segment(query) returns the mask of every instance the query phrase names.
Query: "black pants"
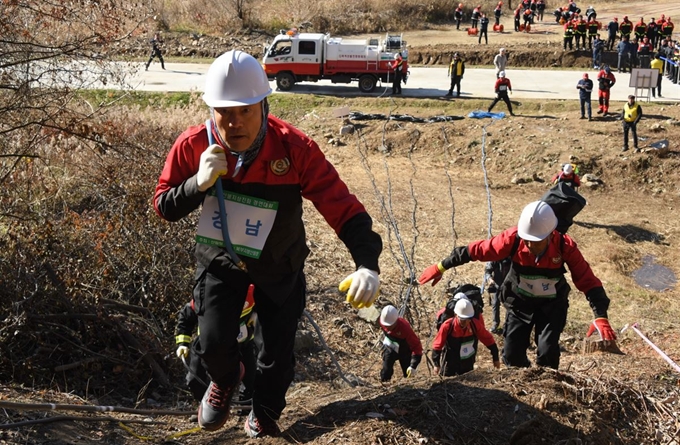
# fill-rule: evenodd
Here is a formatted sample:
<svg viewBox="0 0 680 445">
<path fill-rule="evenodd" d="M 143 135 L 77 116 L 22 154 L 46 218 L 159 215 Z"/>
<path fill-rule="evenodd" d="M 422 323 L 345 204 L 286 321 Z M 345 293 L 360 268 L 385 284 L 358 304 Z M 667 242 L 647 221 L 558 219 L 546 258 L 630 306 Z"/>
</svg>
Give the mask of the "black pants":
<svg viewBox="0 0 680 445">
<path fill-rule="evenodd" d="M 479 19 L 472 19 L 471 22 L 471 28 L 473 28 L 473 29 L 478 27 L 478 23 Z"/>
<path fill-rule="evenodd" d="M 482 36 L 484 36 L 485 42 L 487 45 L 488 43 L 488 30 L 486 29 L 481 29 L 479 35 L 478 40 L 478 44 L 481 44 Z"/>
<path fill-rule="evenodd" d="M 457 96 L 460 96 L 461 83 L 462 77 L 454 75 L 451 76 L 451 81 L 450 88 L 448 92 L 448 94 L 452 94 L 454 89 L 455 88 L 457 92 Z"/>
<path fill-rule="evenodd" d="M 154 57 L 158 57 L 159 60 L 161 64 L 162 69 L 165 69 L 164 64 L 164 60 L 162 56 L 161 51 L 158 49 L 154 50 L 152 50 L 152 52 L 150 56 L 146 65 L 146 70 L 149 67 L 154 58 Z"/>
<path fill-rule="evenodd" d="M 563 40 L 563 47 L 565 51 L 567 48 L 568 45 L 571 51 L 573 48 L 573 37 L 564 37 Z"/>
<path fill-rule="evenodd" d="M 568 305 L 568 298 L 559 298 L 545 302 L 536 307 L 530 322 L 526 322 L 523 318 L 517 315 L 513 309 L 506 307 L 506 320 L 504 328 L 504 335 L 503 360 L 506 365 L 520 367 L 529 367 L 530 363 L 526 353 L 529 346 L 532 330 L 534 330 L 534 340 L 537 346 L 537 352 L 536 365 L 559 369 L 560 349 L 559 342 L 560 336 L 566 324 Z"/>
<path fill-rule="evenodd" d="M 663 76 L 660 72 L 657 78 L 656 91 L 657 94 L 655 94 L 655 88 L 652 88 L 651 92 L 653 97 L 657 97 L 655 96 L 658 95 L 658 97 L 662 97 L 661 94 L 661 85 Z"/>
<path fill-rule="evenodd" d="M 638 147 L 638 140 L 636 128 L 637 123 L 633 122 L 629 122 L 623 121 L 624 141 L 624 148 L 628 148 L 629 144 L 628 142 L 629 134 L 629 130 L 632 132 L 634 148 L 637 149 Z"/>
<path fill-rule="evenodd" d="M 392 87 L 392 94 L 401 94 L 402 90 L 401 86 L 402 78 L 402 73 L 401 68 L 398 68 L 394 73 L 394 77 Z"/>
<path fill-rule="evenodd" d="M 411 351 L 407 343 L 404 341 L 399 343 L 400 347 L 398 353 L 387 347 L 383 347 L 383 351 L 382 356 L 383 360 L 382 367 L 380 374 L 381 381 L 384 382 L 388 381 L 392 378 L 394 370 L 394 364 L 399 361 L 404 378 L 407 376 L 406 372 L 408 367 L 410 366 L 411 358 Z"/>
<path fill-rule="evenodd" d="M 456 21 L 456 29 L 459 30 L 460 28 L 461 19 L 459 18 L 457 18 Z"/>
<path fill-rule="evenodd" d="M 492 328 L 496 328 L 500 326 L 500 308 L 501 304 L 500 295 L 500 289 L 495 292 L 491 292 L 489 297 L 490 299 L 490 304 L 492 311 Z"/>
<path fill-rule="evenodd" d="M 208 387 L 210 380 L 204 367 L 196 352 L 200 347 L 200 337 L 196 337 L 192 344 L 190 357 L 188 363 L 189 369 L 186 376 L 186 383 L 196 401 L 200 401 Z M 244 366 L 244 376 L 242 380 L 242 388 L 239 394 L 240 400 L 248 400 L 252 398 L 253 393 L 257 359 L 257 350 L 255 341 L 252 339 L 239 344 L 240 359 Z"/>
<path fill-rule="evenodd" d="M 513 113 L 512 106 L 507 92 L 502 91 L 497 94 L 497 95 L 495 99 L 494 99 L 489 107 L 488 111 L 491 112 L 491 111 L 497 103 L 501 100 L 503 100 L 507 106 L 508 110 L 511 114 Z"/>
<path fill-rule="evenodd" d="M 608 36 L 608 39 L 606 43 L 606 47 L 608 51 L 609 51 L 613 50 L 615 41 L 616 41 L 616 36 L 610 36 L 612 35 Z"/>
<path fill-rule="evenodd" d="M 237 270 L 224 270 L 213 265 L 218 261 L 214 261 L 209 270 L 199 266 L 194 293 L 194 299 L 198 316 L 201 348 L 198 352 L 211 379 L 221 387 L 232 387 L 237 384 L 240 371 L 240 355 L 237 341 L 240 325 L 239 319 L 251 279 L 244 273 Z M 285 394 L 294 377 L 294 360 L 293 349 L 298 322 L 304 308 L 306 287 L 303 271 L 298 271 L 290 278 L 295 284 L 286 299 L 276 299 L 283 302 L 280 306 L 259 288 L 255 288 L 254 298 L 261 335 L 255 335 L 258 350 L 257 367 L 254 384 L 253 410 L 257 418 L 265 415 L 277 421 L 286 405 Z"/>
</svg>

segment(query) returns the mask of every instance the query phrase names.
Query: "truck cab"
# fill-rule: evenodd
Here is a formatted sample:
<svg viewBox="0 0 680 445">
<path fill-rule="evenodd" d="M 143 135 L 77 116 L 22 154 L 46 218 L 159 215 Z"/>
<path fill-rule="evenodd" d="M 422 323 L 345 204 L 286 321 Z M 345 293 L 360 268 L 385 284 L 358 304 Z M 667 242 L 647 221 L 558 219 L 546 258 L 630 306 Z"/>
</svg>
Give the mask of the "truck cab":
<svg viewBox="0 0 680 445">
<path fill-rule="evenodd" d="M 265 72 L 270 80 L 276 80 L 278 88 L 283 91 L 287 91 L 291 89 L 296 81 L 312 80 L 316 81 L 321 75 L 323 60 L 324 34 L 310 33 L 299 34 L 295 29 L 290 31 L 277 35 L 272 43 L 266 50 L 263 61 Z"/>
</svg>

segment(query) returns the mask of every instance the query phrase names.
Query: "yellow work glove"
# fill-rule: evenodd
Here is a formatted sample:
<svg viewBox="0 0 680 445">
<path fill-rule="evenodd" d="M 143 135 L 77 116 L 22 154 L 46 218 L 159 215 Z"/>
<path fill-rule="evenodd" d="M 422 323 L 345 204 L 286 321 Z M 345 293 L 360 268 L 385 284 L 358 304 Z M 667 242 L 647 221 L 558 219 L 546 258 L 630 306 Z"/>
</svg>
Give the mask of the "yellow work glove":
<svg viewBox="0 0 680 445">
<path fill-rule="evenodd" d="M 409 366 L 406 371 L 406 375 L 408 379 L 409 378 L 415 376 L 416 372 L 416 368 L 411 368 L 413 367 Z"/>
<path fill-rule="evenodd" d="M 186 346 L 182 345 L 178 347 L 176 351 L 176 354 L 178 358 L 187 358 L 189 355 L 189 348 Z"/>
<path fill-rule="evenodd" d="M 350 275 L 339 284 L 339 288 L 340 292 L 347 292 L 346 301 L 357 309 L 370 307 L 378 296 L 380 286 L 380 282 L 378 272 L 365 268 L 361 268 Z"/>
</svg>

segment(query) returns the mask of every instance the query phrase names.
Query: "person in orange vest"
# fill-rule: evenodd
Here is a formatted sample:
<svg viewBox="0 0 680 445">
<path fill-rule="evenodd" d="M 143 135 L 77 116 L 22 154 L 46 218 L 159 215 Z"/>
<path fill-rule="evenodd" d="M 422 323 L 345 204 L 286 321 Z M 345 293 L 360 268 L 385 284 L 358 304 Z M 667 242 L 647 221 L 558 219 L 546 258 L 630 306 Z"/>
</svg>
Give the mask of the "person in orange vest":
<svg viewBox="0 0 680 445">
<path fill-rule="evenodd" d="M 598 91 L 599 109 L 597 113 L 600 114 L 607 115 L 609 108 L 610 89 L 616 84 L 616 79 L 609 66 L 605 65 L 600 71 L 597 76 L 598 84 Z"/>
<path fill-rule="evenodd" d="M 672 21 L 671 22 L 671 18 L 669 15 L 664 23 L 661 28 L 662 37 L 665 38 L 672 38 L 673 31 L 674 29 L 674 25 Z"/>
<path fill-rule="evenodd" d="M 623 40 L 624 37 L 628 37 L 629 39 L 633 29 L 633 25 L 632 23 L 628 18 L 628 16 L 624 16 L 619 28 L 621 40 Z"/>
<path fill-rule="evenodd" d="M 520 32 L 520 19 L 522 14 L 522 10 L 521 5 L 520 3 L 515 10 L 513 15 L 514 21 L 514 26 L 515 32 Z"/>
<path fill-rule="evenodd" d="M 646 35 L 647 25 L 644 21 L 644 17 L 641 17 L 639 21 L 634 26 L 634 27 L 633 31 L 635 36 L 638 40 L 638 42 L 641 42 L 642 40 Z"/>
<path fill-rule="evenodd" d="M 660 19 L 656 21 L 657 27 L 657 49 L 660 49 L 664 40 L 663 31 L 662 29 L 665 22 L 666 22 L 665 16 L 663 13 L 660 17 Z"/>
<path fill-rule="evenodd" d="M 573 50 L 573 39 L 575 31 L 575 26 L 573 21 L 567 21 L 564 26 L 563 45 L 563 50 L 567 51 L 566 50 L 569 45 L 569 50 Z"/>
<path fill-rule="evenodd" d="M 481 5 L 478 5 L 478 6 L 474 8 L 471 17 L 471 28 L 476 29 L 478 26 L 478 22 L 481 16 Z"/>
<path fill-rule="evenodd" d="M 417 368 L 421 360 L 423 352 L 422 344 L 420 340 L 413 330 L 409 322 L 404 318 L 399 316 L 397 308 L 391 305 L 387 305 L 382 310 L 379 320 L 380 326 L 385 336 L 383 343 L 384 346 L 382 354 L 383 362 L 380 377 L 382 382 L 387 382 L 392 378 L 394 365 L 398 360 L 405 378 L 414 377 Z"/>
<path fill-rule="evenodd" d="M 495 23 L 496 25 L 500 25 L 500 18 L 502 14 L 502 8 L 503 2 L 501 1 L 500 0 L 494 10 Z"/>
<path fill-rule="evenodd" d="M 576 50 L 583 49 L 585 51 L 586 47 L 587 22 L 584 19 L 580 14 L 575 22 L 575 32 Z M 581 45 L 579 45 L 579 41 L 581 41 Z"/>
<path fill-rule="evenodd" d="M 506 103 L 508 110 L 512 116 L 515 116 L 512 109 L 512 105 L 507 92 L 512 92 L 512 88 L 510 80 L 506 78 L 505 70 L 499 73 L 499 77 L 495 83 L 494 89 L 497 96 L 492 102 L 488 109 L 489 113 L 499 101 L 502 100 Z"/>
<path fill-rule="evenodd" d="M 403 59 L 400 53 L 394 54 L 394 60 L 390 63 L 390 67 L 394 72 L 393 82 L 392 87 L 392 95 L 398 95 L 402 93 L 401 85 L 403 73 Z"/>
</svg>

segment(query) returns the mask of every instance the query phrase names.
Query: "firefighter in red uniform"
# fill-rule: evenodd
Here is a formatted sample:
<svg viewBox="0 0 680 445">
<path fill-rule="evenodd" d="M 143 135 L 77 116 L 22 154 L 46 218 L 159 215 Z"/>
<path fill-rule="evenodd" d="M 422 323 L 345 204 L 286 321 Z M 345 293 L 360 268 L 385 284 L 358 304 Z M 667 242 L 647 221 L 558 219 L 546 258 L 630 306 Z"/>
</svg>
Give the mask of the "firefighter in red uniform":
<svg viewBox="0 0 680 445">
<path fill-rule="evenodd" d="M 569 20 L 564 25 L 563 48 L 566 52 L 567 46 L 569 46 L 569 50 L 573 50 L 573 41 L 575 30 L 575 25 L 573 21 Z"/>
<path fill-rule="evenodd" d="M 616 82 L 616 79 L 609 66 L 605 65 L 600 71 L 597 76 L 598 84 L 598 92 L 599 108 L 597 113 L 605 115 L 608 113 L 609 107 L 610 90 Z"/>
<path fill-rule="evenodd" d="M 404 61 L 400 53 L 395 54 L 393 62 L 391 62 L 390 67 L 394 72 L 393 82 L 392 87 L 392 94 L 394 95 L 402 93 L 401 83 L 404 72 L 403 69 L 403 65 Z"/>
<path fill-rule="evenodd" d="M 632 33 L 633 27 L 633 23 L 627 18 L 629 17 L 624 15 L 623 20 L 619 26 L 620 35 L 621 41 L 626 35 L 630 40 L 630 34 Z"/>
<path fill-rule="evenodd" d="M 411 377 L 415 375 L 417 367 L 421 361 L 423 350 L 421 341 L 414 332 L 411 326 L 407 320 L 398 316 L 398 311 L 394 306 L 388 305 L 382 310 L 379 322 L 385 336 L 383 343 L 384 348 L 382 353 L 383 363 L 380 375 L 382 383 L 390 380 L 393 375 L 394 362 L 399 361 L 404 377 Z"/>
<path fill-rule="evenodd" d="M 512 104 L 508 96 L 508 92 L 512 93 L 512 86 L 510 80 L 506 76 L 505 71 L 501 71 L 497 80 L 495 83 L 494 90 L 496 94 L 496 98 L 493 100 L 488 109 L 489 113 L 499 101 L 502 100 L 506 103 L 508 110 L 512 116 L 515 116 L 512 109 Z"/>
<path fill-rule="evenodd" d="M 232 50 L 218 57 L 208 69 L 203 99 L 210 109 L 210 118 L 203 124 L 190 127 L 177 138 L 167 157 L 155 191 L 154 207 L 159 216 L 169 221 L 177 221 L 200 209 L 195 251 L 197 264 L 193 295 L 201 340 L 199 355 L 211 381 L 198 409 L 198 423 L 204 430 L 217 430 L 226 423 L 234 390 L 239 386 L 241 370 L 237 339 L 239 320 L 249 286 L 255 284 L 254 298 L 262 331 L 252 408 L 244 426 L 249 437 L 276 436 L 280 431 L 276 422 L 286 405 L 285 395 L 294 377 L 294 343 L 297 326 L 305 305 L 306 291 L 304 265 L 308 253 L 302 216 L 303 198 L 310 200 L 347 247 L 356 265 L 356 270 L 340 283 L 339 290 L 347 293 L 347 301 L 355 307 L 370 307 L 380 290 L 378 259 L 383 246 L 380 236 L 372 230 L 372 220 L 363 206 L 347 187 L 314 141 L 289 124 L 269 114 L 267 98 L 272 91 L 265 73 L 257 59 L 241 51 Z"/>
<path fill-rule="evenodd" d="M 647 25 L 644 21 L 644 17 L 641 17 L 639 21 L 634 26 L 633 31 L 635 36 L 638 40 L 638 42 L 642 41 L 646 34 L 647 29 Z"/>
<path fill-rule="evenodd" d="M 575 31 L 575 36 L 576 50 L 582 49 L 585 50 L 586 48 L 587 23 L 581 15 L 579 15 L 577 21 L 576 19 L 574 23 Z M 580 40 L 581 44 L 578 44 Z"/>
<path fill-rule="evenodd" d="M 553 184 L 557 184 L 563 182 L 576 190 L 581 186 L 580 179 L 578 175 L 575 171 L 573 166 L 571 163 L 563 164 L 562 170 L 558 174 L 554 175 L 551 181 Z"/>
<path fill-rule="evenodd" d="M 616 336 L 608 321 L 609 301 L 601 282 L 594 274 L 571 237 L 556 230 L 558 221 L 551 207 L 543 201 L 529 203 L 522 211 L 517 227 L 510 228 L 492 238 L 473 242 L 468 245 L 455 248 L 449 257 L 425 269 L 418 281 L 421 285 L 431 281 L 433 286 L 439 281 L 446 270 L 473 261 L 497 261 L 510 256 L 512 260 L 511 268 L 501 287 L 501 297 L 506 310 L 506 320 L 504 331 L 503 361 L 507 366 L 529 367 L 530 363 L 527 354 L 533 329 L 537 348 L 536 365 L 558 369 L 560 357 L 560 335 L 566 324 L 570 287 L 565 277 L 565 263 L 569 268 L 573 283 L 586 297 L 593 311 L 595 319 L 588 331 L 587 336 L 597 330 L 606 343 L 615 342 Z"/>
<path fill-rule="evenodd" d="M 463 16 L 463 4 L 459 3 L 457 8 L 455 9 L 454 13 L 454 17 L 456 21 L 456 29 L 459 30 L 460 28 L 460 24 L 462 20 Z"/>
<path fill-rule="evenodd" d="M 461 293 L 454 310 L 455 315 L 443 322 L 438 331 L 432 347 L 432 359 L 434 363 L 434 373 L 449 376 L 462 374 L 473 370 L 479 340 L 491 351 L 494 367 L 500 368 L 499 351 L 493 336 L 486 328 L 482 316 L 476 316 L 473 304 Z M 444 356 L 442 361 L 442 352 Z"/>
<path fill-rule="evenodd" d="M 593 48 L 593 42 L 598 34 L 601 25 L 594 17 L 590 17 L 592 18 L 587 22 L 588 38 L 588 45 L 590 50 L 594 49 Z"/>
</svg>

